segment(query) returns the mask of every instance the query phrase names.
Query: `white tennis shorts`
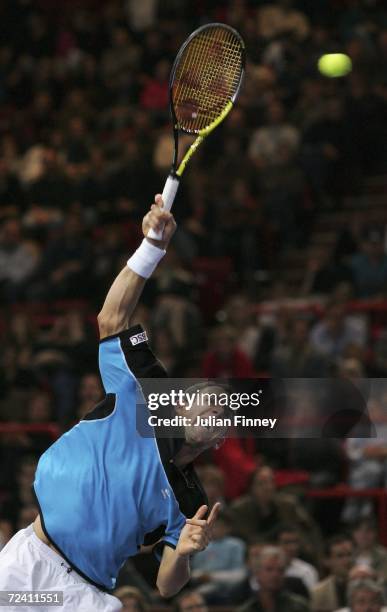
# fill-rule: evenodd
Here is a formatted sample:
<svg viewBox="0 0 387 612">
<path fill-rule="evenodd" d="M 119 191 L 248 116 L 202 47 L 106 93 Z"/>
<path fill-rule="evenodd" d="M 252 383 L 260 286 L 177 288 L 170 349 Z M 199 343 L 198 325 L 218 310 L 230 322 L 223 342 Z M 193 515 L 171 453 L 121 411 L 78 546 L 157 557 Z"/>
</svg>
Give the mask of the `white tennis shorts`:
<svg viewBox="0 0 387 612">
<path fill-rule="evenodd" d="M 86 581 L 73 570 L 68 573 L 68 566 L 61 556 L 39 539 L 31 526 L 16 533 L 13 537 L 0 552 L 0 591 L 12 592 L 17 591 L 63 591 L 63 606 L 33 605 L 24 604 L 22 607 L 10 606 L 3 608 L 10 612 L 18 612 L 22 610 L 28 612 L 92 612 L 97 611 L 116 612 L 122 609 L 122 603 L 115 597 L 103 592 Z"/>
</svg>

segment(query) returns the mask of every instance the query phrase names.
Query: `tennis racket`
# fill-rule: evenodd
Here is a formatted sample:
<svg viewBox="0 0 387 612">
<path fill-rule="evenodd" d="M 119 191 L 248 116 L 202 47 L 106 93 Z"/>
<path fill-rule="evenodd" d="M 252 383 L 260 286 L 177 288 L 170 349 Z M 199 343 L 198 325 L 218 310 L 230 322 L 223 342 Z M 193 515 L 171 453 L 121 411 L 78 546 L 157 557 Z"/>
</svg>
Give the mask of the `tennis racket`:
<svg viewBox="0 0 387 612">
<path fill-rule="evenodd" d="M 241 87 L 245 68 L 245 46 L 243 40 L 237 31 L 229 26 L 221 23 L 212 23 L 203 26 L 194 31 L 183 44 L 178 53 L 172 68 L 169 85 L 170 109 L 173 122 L 174 146 L 174 154 L 171 170 L 164 187 L 162 195 L 165 210 L 170 210 L 174 201 L 181 177 L 190 159 L 204 140 L 225 118 L 232 109 Z M 178 166 L 179 132 L 198 135 L 189 148 Z M 148 238 L 162 240 L 162 232 L 149 229 Z"/>
</svg>

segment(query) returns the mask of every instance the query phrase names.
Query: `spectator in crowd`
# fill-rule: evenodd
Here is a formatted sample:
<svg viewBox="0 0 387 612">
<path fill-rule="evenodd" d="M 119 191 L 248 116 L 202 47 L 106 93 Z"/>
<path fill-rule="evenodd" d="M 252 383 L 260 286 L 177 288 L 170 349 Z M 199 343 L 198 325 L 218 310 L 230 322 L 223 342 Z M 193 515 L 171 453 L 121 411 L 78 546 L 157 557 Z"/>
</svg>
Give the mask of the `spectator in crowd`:
<svg viewBox="0 0 387 612">
<path fill-rule="evenodd" d="M 324 316 L 313 328 L 310 336 L 311 346 L 317 351 L 328 358 L 335 360 L 340 356 L 353 347 L 363 348 L 366 341 L 365 329 L 361 321 L 347 316 L 345 307 L 342 303 L 334 302 L 326 307 Z"/>
<path fill-rule="evenodd" d="M 261 36 L 269 40 L 275 39 L 282 34 L 291 34 L 295 36 L 297 40 L 301 41 L 308 36 L 310 29 L 309 21 L 306 14 L 294 7 L 294 2 L 287 0 L 281 0 L 275 5 L 266 5 L 259 8 L 257 16 L 258 18 L 258 31 Z"/>
<path fill-rule="evenodd" d="M 275 535 L 275 531 L 279 523 L 290 523 L 298 527 L 303 536 L 303 544 L 308 552 L 316 554 L 316 549 L 319 545 L 319 535 L 318 528 L 306 510 L 294 496 L 277 491 L 273 470 L 269 466 L 263 465 L 256 470 L 253 476 L 251 486 L 248 494 L 237 499 L 231 506 L 235 519 L 235 530 L 238 535 L 248 541 L 258 537 L 263 541 L 271 540 Z"/>
<path fill-rule="evenodd" d="M 22 233 L 20 221 L 16 218 L 10 218 L 4 220 L 0 229 L 0 289 L 3 300 L 12 301 L 23 298 L 25 290 L 25 284 L 27 280 L 34 273 L 39 261 L 39 251 L 34 243 L 26 241 Z"/>
<path fill-rule="evenodd" d="M 238 609 L 239 612 L 306 612 L 310 609 L 306 600 L 285 590 L 284 587 L 284 579 L 286 562 L 284 553 L 279 548 L 272 546 L 263 546 L 260 552 L 255 575 L 258 583 L 258 589 L 255 596 Z"/>
<path fill-rule="evenodd" d="M 304 378 L 323 377 L 328 375 L 329 371 L 329 363 L 325 356 L 314 347 L 311 341 L 310 334 L 311 322 L 306 316 L 296 316 L 291 320 L 289 333 L 282 343 L 278 344 L 273 353 L 271 368 L 273 376 L 289 378 Z"/>
<path fill-rule="evenodd" d="M 31 423 L 43 423 L 50 422 L 51 418 L 52 409 L 51 402 L 51 398 L 47 392 L 40 391 L 32 395 L 28 408 L 28 418 Z"/>
<path fill-rule="evenodd" d="M 242 604 L 255 597 L 260 588 L 257 573 L 260 566 L 261 552 L 268 544 L 260 542 L 254 542 L 247 547 L 246 570 L 243 580 L 235 585 L 230 594 L 230 601 L 236 604 Z M 300 578 L 296 577 L 292 577 L 284 575 L 283 580 L 283 588 L 290 593 L 308 600 L 309 594 L 308 590 Z M 280 552 L 286 563 L 286 557 L 282 555 L 281 549 Z M 276 550 L 280 549 L 276 546 Z"/>
<path fill-rule="evenodd" d="M 222 489 L 225 497 L 229 500 L 234 499 L 245 492 L 249 484 L 252 475 L 260 461 L 260 457 L 255 452 L 255 440 L 247 449 L 245 443 L 249 444 L 252 440 L 244 440 L 240 438 L 232 437 L 228 437 L 225 442 L 217 451 L 213 453 L 213 462 L 222 470 L 224 481 L 224 485 Z M 251 451 L 252 446 L 253 452 Z"/>
<path fill-rule="evenodd" d="M 352 535 L 355 546 L 355 564 L 364 565 L 371 567 L 381 579 L 386 580 L 387 574 L 387 549 L 379 544 L 378 539 L 378 528 L 376 522 L 371 518 L 367 518 L 361 520 L 355 524 L 352 530 Z"/>
<path fill-rule="evenodd" d="M 376 582 L 368 579 L 362 579 L 358 580 L 350 581 L 348 588 L 348 600 L 349 606 L 336 611 L 338 612 L 387 612 L 387 607 L 383 605 L 385 602 L 382 589 Z"/>
<path fill-rule="evenodd" d="M 368 403 L 368 407 L 372 426 L 372 431 L 363 437 L 352 437 L 347 439 L 345 445 L 346 454 L 349 461 L 348 478 L 349 485 L 356 489 L 377 488 L 385 485 L 387 476 L 387 446 L 386 442 L 387 426 L 385 415 L 385 407 L 386 395 L 382 394 L 380 398 Z M 343 520 L 348 523 L 354 522 L 361 517 L 369 517 L 372 513 L 373 508 L 372 501 L 366 498 L 349 498 L 343 510 Z"/>
<path fill-rule="evenodd" d="M 352 272 L 355 291 L 355 295 L 362 298 L 368 298 L 380 296 L 385 294 L 387 285 L 387 256 L 384 252 L 384 233 L 380 227 L 370 226 L 364 229 L 361 251 L 353 256 L 350 262 L 350 267 Z"/>
<path fill-rule="evenodd" d="M 354 563 L 354 546 L 351 537 L 344 534 L 334 536 L 328 540 L 326 547 L 326 556 L 325 563 L 329 571 L 329 575 L 315 586 L 312 591 L 311 608 L 313 612 L 333 612 L 347 604 L 347 596 L 346 592 L 348 575 Z"/>
<path fill-rule="evenodd" d="M 333 248 L 328 245 L 325 245 L 318 248 L 314 248 L 307 258 L 305 274 L 301 289 L 301 295 L 313 295 L 317 294 L 322 295 L 330 294 L 338 287 L 344 287 L 351 292 L 352 288 L 352 274 L 348 265 L 344 262 L 338 261 Z"/>
<path fill-rule="evenodd" d="M 160 281 L 161 287 L 157 303 L 151 314 L 151 322 L 152 338 L 155 351 L 160 353 L 160 357 L 163 362 L 162 352 L 165 345 L 165 340 L 169 339 L 169 346 L 178 361 L 188 351 L 196 351 L 201 347 L 202 339 L 202 319 L 197 307 L 192 300 L 193 289 L 191 275 L 176 271 L 174 277 Z M 160 332 L 167 335 L 166 339 L 159 337 Z M 166 362 L 167 371 L 171 372 Z"/>
<path fill-rule="evenodd" d="M 1 514 L 3 519 L 11 524 L 14 533 L 15 532 L 23 511 L 27 508 L 35 507 L 35 499 L 32 490 L 32 485 L 34 478 L 37 462 L 34 456 L 26 454 L 20 461 L 16 469 L 16 474 L 13 475 L 14 481 L 9 491 L 9 495 L 2 505 Z"/>
<path fill-rule="evenodd" d="M 264 212 L 278 235 L 278 241 L 287 243 L 296 241 L 298 237 L 296 221 L 304 188 L 303 175 L 295 161 L 299 148 L 300 135 L 297 127 L 288 123 L 285 119 L 285 110 L 283 104 L 278 100 L 273 100 L 268 104 L 267 113 L 267 124 L 257 130 L 252 137 L 249 150 L 250 158 L 260 173 L 264 204 Z"/>
<path fill-rule="evenodd" d="M 152 312 L 150 323 L 153 335 L 161 329 L 167 332 L 177 352 L 182 354 L 187 350 L 197 351 L 201 347 L 202 339 L 202 319 L 199 311 L 192 298 L 194 293 L 194 289 L 192 276 L 183 270 L 179 271 L 175 269 L 166 273 L 167 276 L 160 278 L 159 283 L 160 288 L 156 306 Z"/>
<path fill-rule="evenodd" d="M 136 567 L 132 559 L 128 559 L 120 571 L 116 585 L 116 589 L 128 587 L 132 587 L 139 591 L 144 599 L 149 605 L 153 600 L 158 598 L 157 591 L 155 591 L 147 581 L 144 576 Z"/>
<path fill-rule="evenodd" d="M 351 132 L 348 119 L 345 115 L 345 109 L 343 100 L 335 96 L 325 99 L 323 113 L 315 117 L 304 130 L 302 141 L 303 159 L 303 166 L 315 195 L 326 205 L 333 205 L 330 199 L 338 196 L 342 191 L 344 181 L 348 173 L 348 165 L 352 151 Z"/>
<path fill-rule="evenodd" d="M 84 234 L 84 229 L 81 218 L 76 212 L 67 216 L 59 235 L 50 243 L 42 254 L 42 259 L 33 291 L 35 297 L 47 299 L 62 298 L 73 296 L 85 296 L 88 288 L 87 284 L 90 248 Z"/>
<path fill-rule="evenodd" d="M 26 420 L 32 424 L 42 425 L 50 423 L 52 420 L 53 411 L 52 398 L 49 393 L 41 389 L 37 389 L 32 392 L 27 407 L 27 413 Z M 52 444 L 53 440 L 52 433 L 45 431 L 41 431 L 39 432 L 33 432 L 26 434 L 24 445 L 29 448 L 31 453 L 38 457 Z"/>
<path fill-rule="evenodd" d="M 144 87 L 140 94 L 140 105 L 145 109 L 152 111 L 162 111 L 164 112 L 168 105 L 168 97 L 169 93 L 168 83 L 170 68 L 169 60 L 161 59 L 156 63 L 152 77 L 146 77 Z"/>
<path fill-rule="evenodd" d="M 198 465 L 197 472 L 208 499 L 209 507 L 211 507 L 217 502 L 222 503 L 222 508 L 226 508 L 226 503 L 224 498 L 225 482 L 225 476 L 221 469 L 211 464 L 204 465 Z"/>
<path fill-rule="evenodd" d="M 55 418 L 62 423 L 69 419 L 75 397 L 75 393 L 78 375 L 94 365 L 96 342 L 94 333 L 87 324 L 82 313 L 73 309 L 69 309 L 66 313 L 55 318 L 52 325 L 40 333 L 33 361 L 34 370 L 39 381 L 42 386 L 50 386 L 53 394 L 55 411 Z"/>
<path fill-rule="evenodd" d="M 113 274 L 121 267 L 139 236 L 132 227 L 168 172 L 173 146 L 167 110 L 167 78 L 175 52 L 186 36 L 203 21 L 225 21 L 242 32 L 248 51 L 248 74 L 236 108 L 195 157 L 182 187 L 175 247 L 147 291 L 147 305 L 139 315 L 147 320 L 152 342 L 172 374 L 248 377 L 261 372 L 287 377 L 327 376 L 333 364 L 339 379 L 349 379 L 365 400 L 368 396 L 359 380 L 369 375 L 384 376 L 387 370 L 383 313 L 364 315 L 348 313 L 343 300 L 380 298 L 386 293 L 385 214 L 382 204 L 385 182 L 387 126 L 385 65 L 387 56 L 387 12 L 383 0 L 256 3 L 248 0 L 212 1 L 114 0 L 106 3 L 57 1 L 53 12 L 48 1 L 13 0 L 0 3 L 0 28 L 6 35 L 0 49 L 0 333 L 4 345 L 0 360 L 0 419 L 38 424 L 53 419 L 63 428 L 89 411 L 102 396 L 100 381 L 94 374 L 96 340 L 92 320 Z M 340 438 L 253 441 L 233 438 L 210 457 L 223 471 L 223 479 L 213 466 L 206 466 L 209 499 L 235 499 L 237 532 L 249 541 L 270 539 L 281 521 L 292 522 L 310 559 L 318 558 L 319 540 L 303 501 L 277 492 L 271 468 L 260 468 L 247 495 L 248 482 L 263 458 L 274 466 L 308 470 L 311 486 L 326 486 L 342 480 L 344 464 Z M 33 502 L 30 486 L 37 456 L 51 440 L 39 434 L 1 434 L 0 455 L 0 549 L 16 527 L 28 522 Z M 376 435 L 362 438 L 354 431 L 346 444 L 349 485 L 360 488 L 386 485 L 386 448 L 385 397 L 367 402 Z M 367 562 L 383 575 L 386 563 L 374 529 L 358 518 L 372 516 L 372 502 L 367 499 L 345 504 L 344 519 L 358 522 L 354 535 L 359 573 Z M 346 79 L 323 79 L 316 69 L 318 58 L 340 47 L 352 57 L 353 69 Z M 298 296 L 327 301 L 327 310 L 310 331 L 310 319 L 292 314 L 285 302 Z M 205 290 L 198 293 L 203 259 L 212 267 L 213 257 L 230 259 L 225 277 L 212 276 Z M 336 505 L 314 505 L 314 517 L 328 534 L 337 521 Z M 375 593 L 363 588 L 349 602 L 352 612 L 382 605 Z M 206 610 L 202 597 L 197 593 L 186 595 L 186 610 Z M 291 268 L 293 260 L 308 267 L 301 289 Z M 295 552 L 294 533 L 281 536 L 290 556 Z M 269 299 L 258 322 L 253 314 L 257 301 Z M 342 580 L 338 578 L 335 588 L 344 605 Z M 70 307 L 66 300 L 83 299 L 84 306 Z M 181 140 L 182 151 L 192 138 L 186 134 Z M 219 310 L 218 328 L 211 315 Z M 309 415 L 307 401 L 298 407 Z M 338 432 L 328 426 L 322 436 Z"/>
<path fill-rule="evenodd" d="M 286 565 L 285 576 L 301 578 L 309 592 L 315 587 L 318 581 L 318 573 L 315 567 L 311 564 L 305 561 L 300 558 L 301 546 L 301 538 L 297 529 L 291 525 L 283 525 L 278 528 L 277 535 L 277 545 L 284 551 L 286 558 Z"/>
<path fill-rule="evenodd" d="M 31 390 L 36 387 L 38 381 L 34 368 L 33 359 L 39 335 L 33 320 L 25 313 L 20 312 L 10 316 L 3 338 L 4 348 L 0 363 L 1 394 L 3 395 L 1 405 L 1 415 L 4 420 L 23 420 L 27 417 L 25 407 L 28 402 Z"/>
<path fill-rule="evenodd" d="M 114 595 L 120 600 L 123 605 L 122 610 L 124 612 L 145 612 L 149 609 L 141 593 L 138 589 L 134 587 L 125 586 L 119 588 L 115 590 Z"/>
<path fill-rule="evenodd" d="M 267 110 L 267 119 L 266 124 L 255 132 L 252 137 L 250 145 L 249 154 L 252 159 L 258 168 L 265 168 L 282 164 L 296 155 L 298 149 L 300 137 L 297 128 L 286 121 L 284 108 L 280 101 L 273 99 Z"/>
<path fill-rule="evenodd" d="M 252 364 L 248 357 L 237 346 L 237 335 L 234 329 L 226 325 L 221 325 L 216 328 L 212 335 L 210 343 L 210 347 L 204 355 L 203 362 L 203 376 L 209 378 L 225 378 L 229 377 L 233 378 L 251 378 L 255 375 Z"/>
<path fill-rule="evenodd" d="M 354 580 L 365 579 L 369 579 L 375 581 L 377 580 L 377 575 L 374 569 L 368 565 L 362 564 L 364 565 L 355 564 L 351 569 L 348 575 L 348 583 Z"/>
<path fill-rule="evenodd" d="M 206 602 L 202 595 L 196 591 L 192 590 L 190 591 L 184 591 L 176 600 L 174 606 L 174 612 L 209 612 Z"/>
<path fill-rule="evenodd" d="M 76 415 L 77 419 L 81 419 L 100 402 L 103 396 L 103 391 L 100 378 L 96 373 L 89 372 L 83 375 L 80 382 L 78 393 L 78 400 L 77 404 L 79 407 Z"/>
<path fill-rule="evenodd" d="M 255 348 L 258 341 L 259 333 L 259 328 L 254 322 L 254 306 L 246 295 L 241 294 L 237 294 L 229 298 L 221 312 L 218 313 L 218 318 L 224 318 L 226 323 L 232 327 L 237 333 L 237 347 L 244 352 L 250 359 L 254 359 Z"/>
</svg>

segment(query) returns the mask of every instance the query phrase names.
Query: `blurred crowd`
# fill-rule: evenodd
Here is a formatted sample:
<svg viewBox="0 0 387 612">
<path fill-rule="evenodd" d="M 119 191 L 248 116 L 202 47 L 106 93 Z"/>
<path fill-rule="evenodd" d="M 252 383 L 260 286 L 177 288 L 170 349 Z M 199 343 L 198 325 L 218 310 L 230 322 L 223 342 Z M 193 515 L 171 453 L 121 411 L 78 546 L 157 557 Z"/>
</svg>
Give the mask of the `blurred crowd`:
<svg viewBox="0 0 387 612">
<path fill-rule="evenodd" d="M 29 524 L 37 510 L 30 490 L 38 457 L 52 441 L 51 431 L 33 427 L 53 422 L 63 432 L 86 414 L 104 395 L 97 368 L 96 315 L 111 282 L 139 242 L 142 218 L 168 174 L 173 147 L 168 106 L 168 77 L 177 49 L 193 29 L 208 21 L 223 21 L 239 29 L 247 46 L 247 76 L 236 108 L 191 161 L 174 209 L 179 228 L 167 256 L 147 286 L 134 318 L 146 327 L 155 352 L 173 377 L 215 377 L 338 378 L 350 381 L 365 399 L 374 437 L 343 440 L 348 431 L 318 439 L 229 440 L 223 448 L 205 457 L 200 468 L 210 501 L 224 500 L 224 510 L 209 548 L 194 559 L 191 586 L 174 604 L 180 612 L 207 610 L 207 604 L 267 612 L 381 611 L 387 590 L 387 552 L 380 544 L 372 499 L 349 498 L 346 502 L 313 503 L 304 496 L 308 486 L 330 486 L 345 480 L 354 489 L 387 486 L 387 391 L 381 385 L 372 394 L 363 381 L 387 375 L 387 320 L 383 308 L 374 312 L 366 305 L 387 297 L 386 219 L 377 224 L 355 220 L 336 231 L 333 242 L 308 255 L 309 241 L 321 213 L 343 211 L 346 198 L 360 196 L 365 178 L 383 173 L 387 158 L 387 8 L 383 0 L 212 0 L 108 0 L 2 0 L 0 9 L 0 332 L 3 349 L 0 356 L 0 422 L 28 423 L 30 430 L 0 431 L 0 548 L 16 530 Z M 147 562 L 127 563 L 119 591 L 127 610 L 146 610 L 154 600 Z M 344 51 L 352 58 L 353 70 L 345 79 L 326 79 L 317 72 L 317 60 L 323 53 Z M 295 286 L 287 279 L 287 255 L 297 249 L 303 256 L 304 277 Z M 278 475 L 285 470 L 307 475 L 307 482 L 284 493 Z"/>
</svg>

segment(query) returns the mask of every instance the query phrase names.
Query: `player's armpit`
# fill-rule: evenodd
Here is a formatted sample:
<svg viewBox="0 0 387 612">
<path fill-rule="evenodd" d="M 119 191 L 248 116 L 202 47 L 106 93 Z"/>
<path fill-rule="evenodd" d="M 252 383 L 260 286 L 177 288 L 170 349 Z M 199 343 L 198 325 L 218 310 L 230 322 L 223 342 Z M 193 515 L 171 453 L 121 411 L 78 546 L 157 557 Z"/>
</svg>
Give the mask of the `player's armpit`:
<svg viewBox="0 0 387 612">
<path fill-rule="evenodd" d="M 148 545 L 141 545 L 140 550 L 139 552 L 142 554 L 152 554 L 155 547 L 158 543 L 162 541 L 162 539 L 161 539 L 156 542 L 156 543 Z"/>
</svg>

